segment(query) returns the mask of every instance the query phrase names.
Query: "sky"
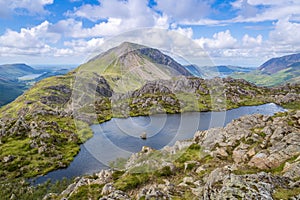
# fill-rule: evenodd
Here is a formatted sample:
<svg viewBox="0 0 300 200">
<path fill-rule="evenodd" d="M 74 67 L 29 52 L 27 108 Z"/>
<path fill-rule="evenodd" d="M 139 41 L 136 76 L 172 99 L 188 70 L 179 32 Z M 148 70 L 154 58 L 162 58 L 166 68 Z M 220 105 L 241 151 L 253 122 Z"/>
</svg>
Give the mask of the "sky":
<svg viewBox="0 0 300 200">
<path fill-rule="evenodd" d="M 257 67 L 270 58 L 295 53 L 300 53 L 300 0 L 167 0 L 0 0 L 0 64 L 15 63 L 26 63 L 30 65 L 46 64 L 79 64 L 85 62 L 88 56 L 106 41 L 123 33 L 145 28 L 155 28 L 178 33 L 190 39 L 206 51 L 215 65 L 235 65 L 251 67 Z"/>
</svg>

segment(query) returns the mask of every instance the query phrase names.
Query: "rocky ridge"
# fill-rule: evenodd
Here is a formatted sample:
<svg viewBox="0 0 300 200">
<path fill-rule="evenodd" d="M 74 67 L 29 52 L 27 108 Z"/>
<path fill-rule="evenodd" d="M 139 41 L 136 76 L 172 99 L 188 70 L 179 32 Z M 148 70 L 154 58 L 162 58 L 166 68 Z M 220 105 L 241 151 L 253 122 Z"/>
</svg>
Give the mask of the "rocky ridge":
<svg viewBox="0 0 300 200">
<path fill-rule="evenodd" d="M 71 199 L 78 198 L 79 193 L 85 197 L 89 196 L 94 199 L 213 199 L 300 199 L 300 111 L 291 111 L 283 113 L 279 113 L 274 116 L 253 115 L 245 116 L 233 121 L 223 128 L 217 128 L 196 132 L 194 138 L 190 141 L 181 141 L 170 147 L 165 147 L 161 152 L 144 146 L 142 151 L 131 156 L 121 171 L 109 170 L 103 170 L 92 177 L 85 177 L 77 178 L 73 184 L 60 194 L 52 194 L 52 198 L 48 196 L 43 199 Z M 146 165 L 156 166 L 158 170 L 150 171 Z M 83 194 L 83 188 L 94 188 L 87 191 Z M 170 161 L 170 155 L 178 157 Z M 144 169 L 138 173 L 137 169 Z"/>
</svg>

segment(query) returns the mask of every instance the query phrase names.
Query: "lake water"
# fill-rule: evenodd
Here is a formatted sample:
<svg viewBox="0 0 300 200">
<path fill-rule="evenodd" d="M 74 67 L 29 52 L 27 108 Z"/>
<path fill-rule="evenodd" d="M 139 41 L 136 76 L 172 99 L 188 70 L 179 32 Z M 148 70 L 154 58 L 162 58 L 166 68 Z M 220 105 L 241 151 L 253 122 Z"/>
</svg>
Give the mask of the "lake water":
<svg viewBox="0 0 300 200">
<path fill-rule="evenodd" d="M 94 132 L 94 136 L 81 146 L 79 154 L 75 157 L 73 161 L 67 168 L 56 170 L 36 179 L 34 183 L 41 183 L 49 179 L 53 181 L 62 179 L 63 177 L 70 178 L 87 174 L 91 174 L 98 172 L 102 169 L 107 169 L 109 162 L 121 157 L 128 157 L 133 153 L 140 151 L 143 146 L 149 146 L 155 149 L 160 149 L 167 145 L 171 146 L 177 141 L 192 138 L 197 130 L 206 130 L 213 127 L 223 127 L 234 119 L 236 119 L 242 116 L 257 113 L 267 115 L 272 115 L 275 113 L 285 111 L 281 106 L 271 103 L 258 106 L 247 106 L 223 112 L 193 112 L 178 114 L 162 114 L 150 116 L 133 117 L 124 119 L 116 118 L 101 124 L 91 126 Z M 140 135 L 145 131 L 147 134 L 147 140 L 140 139 Z"/>
</svg>

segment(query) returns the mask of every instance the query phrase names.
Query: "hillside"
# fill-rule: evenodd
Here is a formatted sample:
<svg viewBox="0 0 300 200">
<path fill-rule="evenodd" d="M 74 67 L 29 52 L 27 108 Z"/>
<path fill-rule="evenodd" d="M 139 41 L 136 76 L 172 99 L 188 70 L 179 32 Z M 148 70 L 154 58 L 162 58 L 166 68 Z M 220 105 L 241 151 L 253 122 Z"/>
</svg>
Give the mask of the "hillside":
<svg viewBox="0 0 300 200">
<path fill-rule="evenodd" d="M 15 80 L 19 77 L 26 76 L 24 75 L 37 74 L 42 73 L 42 71 L 38 70 L 35 69 L 25 64 L 7 64 L 5 65 L 0 65 L 0 77 L 3 78 L 10 80 Z"/>
<path fill-rule="evenodd" d="M 0 65 L 0 107 L 14 100 L 30 87 L 36 82 L 48 77 L 65 74 L 70 70 L 58 70 L 46 69 L 48 70 L 42 69 L 35 69 L 25 64 L 8 64 L 4 65 Z"/>
<path fill-rule="evenodd" d="M 171 58 L 163 54 L 159 50 L 130 43 L 124 43 L 119 46 L 105 52 L 74 70 L 64 75 L 47 78 L 40 81 L 13 102 L 0 108 L 0 187 L 0 191 L 4 191 L 8 188 L 24 191 L 16 197 L 26 199 L 24 193 L 28 188 L 28 195 L 33 194 L 24 182 L 28 178 L 46 174 L 50 171 L 68 166 L 79 151 L 80 145 L 92 136 L 91 124 L 104 122 L 114 117 L 124 117 L 146 115 L 161 113 L 175 113 L 193 111 L 219 111 L 246 105 L 257 105 L 272 102 L 291 108 L 299 109 L 300 85 L 290 85 L 271 89 L 254 85 L 242 80 L 235 80 L 231 78 L 216 78 L 209 80 L 193 77 L 186 69 Z"/>
<path fill-rule="evenodd" d="M 258 69 L 259 70 L 264 73 L 270 74 L 274 74 L 282 70 L 284 70 L 290 68 L 293 64 L 298 63 L 300 62 L 300 52 L 299 54 L 295 54 L 283 56 L 284 57 L 273 58 L 269 60 L 260 66 Z"/>
<path fill-rule="evenodd" d="M 180 199 L 184 200 L 199 199 L 272 199 L 300 199 L 299 181 L 300 175 L 300 111 L 291 111 L 284 113 L 280 113 L 274 116 L 252 115 L 237 119 L 230 123 L 224 128 L 215 128 L 205 131 L 196 132 L 193 139 L 186 141 L 179 141 L 173 146 L 158 150 L 152 149 L 144 146 L 140 152 L 132 155 L 129 159 L 122 163 L 117 161 L 114 163 L 120 170 L 103 170 L 91 176 L 78 177 L 62 192 L 46 194 L 47 199 L 98 199 L 102 200 L 109 199 Z"/>
<path fill-rule="evenodd" d="M 188 65 L 186 66 L 185 66 L 187 70 L 193 74 L 195 76 L 205 78 L 222 77 L 226 77 L 231 75 L 235 73 L 248 73 L 252 71 L 254 71 L 254 69 L 252 68 L 243 67 L 226 65 L 212 66 L 201 66 L 201 67 L 194 65 Z"/>
<path fill-rule="evenodd" d="M 289 83 L 295 83 L 299 82 L 300 68 L 300 54 L 295 54 L 286 56 L 283 57 L 270 59 L 270 60 L 266 62 L 262 65 L 256 70 L 252 72 L 248 73 L 236 73 L 232 75 L 230 75 L 234 78 L 241 78 L 258 85 L 263 86 L 275 86 L 284 84 Z"/>
<path fill-rule="evenodd" d="M 128 42 L 124 42 L 117 47 L 111 49 L 106 52 L 99 55 L 89 61 L 85 64 L 81 65 L 78 70 L 81 72 L 87 72 L 85 71 L 95 72 L 102 75 L 108 82 L 115 92 L 123 92 L 139 88 L 148 81 L 156 80 L 160 79 L 164 80 L 168 80 L 174 77 L 183 75 L 184 76 L 192 76 L 192 74 L 181 65 L 175 61 L 175 60 L 159 51 L 159 50 Z"/>
</svg>

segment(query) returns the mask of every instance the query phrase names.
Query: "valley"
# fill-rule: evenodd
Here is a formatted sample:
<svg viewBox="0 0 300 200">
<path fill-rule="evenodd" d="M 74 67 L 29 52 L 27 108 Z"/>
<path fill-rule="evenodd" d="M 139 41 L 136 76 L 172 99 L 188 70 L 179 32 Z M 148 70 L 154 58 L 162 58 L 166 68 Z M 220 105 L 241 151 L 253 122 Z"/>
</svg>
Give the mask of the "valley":
<svg viewBox="0 0 300 200">
<path fill-rule="evenodd" d="M 75 198 L 85 198 L 89 196 L 98 199 L 102 196 L 118 195 L 128 199 L 129 194 L 143 198 L 140 186 L 145 187 L 146 195 L 152 190 L 159 191 L 152 183 L 178 183 L 173 190 L 181 192 L 160 192 L 163 198 L 167 193 L 176 198 L 186 194 L 186 199 L 207 195 L 212 195 L 218 198 L 222 190 L 228 191 L 228 198 L 232 198 L 230 187 L 214 176 L 219 173 L 226 184 L 233 184 L 226 178 L 230 171 L 226 166 L 230 165 L 235 173 L 234 177 L 243 183 L 249 179 L 243 175 L 249 173 L 254 180 L 273 180 L 269 183 L 280 191 L 290 189 L 297 192 L 297 176 L 290 175 L 288 180 L 281 177 L 282 173 L 294 173 L 288 170 L 288 164 L 299 166 L 299 148 L 297 144 L 299 133 L 300 83 L 293 83 L 270 87 L 259 86 L 241 79 L 234 79 L 230 77 L 205 79 L 194 76 L 187 68 L 157 49 L 127 42 L 125 42 L 95 57 L 64 75 L 49 77 L 37 82 L 14 101 L 0 108 L 0 170 L 1 194 L 6 200 L 12 196 L 6 190 L 18 184 L 13 193 L 19 199 L 26 199 L 26 195 L 39 195 L 34 193 L 30 194 L 31 188 L 25 180 L 44 175 L 52 171 L 68 167 L 80 150 L 80 146 L 93 136 L 92 125 L 101 124 L 115 118 L 125 119 L 138 116 L 154 116 L 158 114 L 169 114 L 199 112 L 220 112 L 246 106 L 256 106 L 270 103 L 274 103 L 290 110 L 273 116 L 251 115 L 236 119 L 224 128 L 214 128 L 207 130 L 198 131 L 192 139 L 176 143 L 168 149 L 160 151 L 144 146 L 141 152 L 135 154 L 127 161 L 115 162 L 114 166 L 126 166 L 116 171 L 103 171 L 91 177 L 79 177 L 69 187 L 73 188 L 63 192 L 63 188 L 53 190 L 56 194 L 48 195 L 46 199 Z M 249 193 L 241 192 L 240 197 L 259 193 L 253 187 L 260 188 L 272 196 L 275 190 L 251 182 L 246 186 L 242 185 L 239 191 L 245 190 Z M 165 164 L 162 171 L 139 172 L 145 170 L 153 157 L 154 166 L 160 166 L 161 161 Z M 278 159 L 279 147 L 292 148 Z M 266 165 L 255 166 L 259 160 Z M 242 157 L 247 152 L 252 155 Z M 105 190 L 106 186 L 115 189 Z M 282 182 L 290 185 L 286 188 Z M 206 185 L 207 180 L 212 185 Z M 69 182 L 65 181 L 65 188 Z M 130 173 L 132 170 L 139 173 Z M 194 132 L 187 134 L 193 136 Z"/>
</svg>

